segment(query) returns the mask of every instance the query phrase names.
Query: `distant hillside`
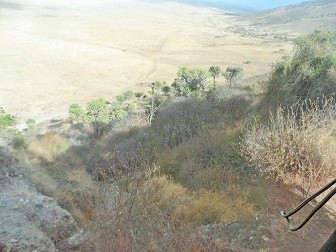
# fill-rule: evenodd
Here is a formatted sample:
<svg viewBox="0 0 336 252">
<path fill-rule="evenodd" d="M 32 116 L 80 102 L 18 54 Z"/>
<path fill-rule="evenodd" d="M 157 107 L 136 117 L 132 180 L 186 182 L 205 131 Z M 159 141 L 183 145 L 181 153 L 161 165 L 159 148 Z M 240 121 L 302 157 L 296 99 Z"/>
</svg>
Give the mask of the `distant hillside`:
<svg viewBox="0 0 336 252">
<path fill-rule="evenodd" d="M 256 25 L 263 26 L 272 26 L 279 27 L 283 28 L 288 31 L 300 32 L 309 32 L 315 29 L 323 28 L 336 29 L 336 0 L 312 0 L 299 4 L 286 6 L 265 11 L 251 14 L 242 17 L 240 18 L 246 20 L 246 18 Z"/>
</svg>

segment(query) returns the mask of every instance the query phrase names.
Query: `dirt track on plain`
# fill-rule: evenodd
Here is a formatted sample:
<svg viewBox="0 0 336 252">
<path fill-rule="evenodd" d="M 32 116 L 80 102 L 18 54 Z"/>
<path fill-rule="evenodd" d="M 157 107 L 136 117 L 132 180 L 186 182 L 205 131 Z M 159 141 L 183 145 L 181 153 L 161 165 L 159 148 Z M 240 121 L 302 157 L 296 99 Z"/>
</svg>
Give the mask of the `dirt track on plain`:
<svg viewBox="0 0 336 252">
<path fill-rule="evenodd" d="M 29 0 L 25 1 L 13 0 L 0 0 L 0 107 L 16 115 L 23 121 L 32 118 L 39 121 L 66 116 L 69 105 L 76 102 L 83 104 L 92 98 L 101 97 L 111 100 L 116 94 L 129 89 L 140 89 L 145 87 L 141 83 L 159 80 L 172 81 L 179 67 L 183 66 L 207 68 L 212 65 L 219 65 L 224 68 L 230 65 L 238 65 L 244 68 L 247 76 L 251 76 L 269 71 L 272 63 L 291 50 L 290 42 L 272 41 L 272 31 L 251 27 L 241 22 L 237 25 L 236 17 L 219 10 L 176 3 L 162 2 L 158 3 L 132 0 Z M 251 64 L 243 63 L 251 60 Z M 247 26 L 248 32 L 244 31 Z"/>
</svg>

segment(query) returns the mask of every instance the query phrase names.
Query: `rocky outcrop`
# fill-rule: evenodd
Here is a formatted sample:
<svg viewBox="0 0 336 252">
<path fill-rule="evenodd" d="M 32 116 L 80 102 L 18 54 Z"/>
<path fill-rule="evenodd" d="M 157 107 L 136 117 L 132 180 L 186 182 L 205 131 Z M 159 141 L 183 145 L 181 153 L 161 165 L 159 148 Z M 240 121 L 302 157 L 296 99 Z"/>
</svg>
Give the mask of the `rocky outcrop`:
<svg viewBox="0 0 336 252">
<path fill-rule="evenodd" d="M 275 230 L 274 226 L 275 222 L 270 217 L 259 215 L 253 219 L 246 221 L 239 220 L 226 223 L 220 224 L 207 225 L 200 228 L 199 232 L 207 237 L 212 237 L 216 241 L 220 243 L 226 242 L 225 243 L 230 245 L 229 246 L 232 251 L 256 251 L 274 248 L 274 236 L 272 230 Z"/>
<path fill-rule="evenodd" d="M 79 246 L 82 239 L 77 225 L 70 213 L 58 205 L 54 199 L 41 194 L 35 188 L 33 184 L 29 180 L 25 169 L 19 165 L 17 161 L 10 154 L 9 150 L 5 147 L 0 147 L 0 241 L 0 245 L 7 250 L 12 251 L 55 251 L 58 249 L 64 250 L 68 246 Z"/>
</svg>

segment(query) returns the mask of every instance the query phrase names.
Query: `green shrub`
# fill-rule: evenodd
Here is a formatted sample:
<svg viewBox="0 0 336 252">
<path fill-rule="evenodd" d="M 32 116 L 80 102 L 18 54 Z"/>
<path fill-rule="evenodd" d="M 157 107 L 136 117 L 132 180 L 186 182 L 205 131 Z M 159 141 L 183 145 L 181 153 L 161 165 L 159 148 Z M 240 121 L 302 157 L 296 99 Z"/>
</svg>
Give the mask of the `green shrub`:
<svg viewBox="0 0 336 252">
<path fill-rule="evenodd" d="M 14 116 L 7 113 L 6 113 L 4 109 L 0 107 L 0 127 L 2 127 L 6 128 L 11 126 L 14 125 L 14 124 L 16 120 Z"/>
<path fill-rule="evenodd" d="M 143 92 L 136 92 L 135 95 L 136 98 L 143 98 L 145 95 L 145 93 Z"/>
<path fill-rule="evenodd" d="M 70 105 L 69 111 L 70 117 L 73 123 L 83 123 L 91 125 L 93 127 L 96 137 L 100 138 L 107 125 L 113 121 L 118 120 L 122 117 L 127 114 L 126 110 L 118 106 L 117 104 L 109 105 L 107 101 L 102 99 L 95 99 L 90 101 L 85 109 L 84 109 L 77 104 Z"/>
<path fill-rule="evenodd" d="M 36 121 L 33 119 L 28 119 L 26 123 L 28 128 L 28 130 L 34 130 L 36 126 Z"/>
<path fill-rule="evenodd" d="M 171 91 L 171 87 L 169 86 L 164 86 L 163 88 L 162 86 L 162 91 L 165 95 L 169 95 Z"/>
<path fill-rule="evenodd" d="M 15 149 L 25 149 L 29 146 L 28 145 L 27 141 L 23 133 L 17 130 L 11 130 L 11 140 L 10 145 Z"/>
<path fill-rule="evenodd" d="M 134 97 L 135 93 L 133 91 L 129 90 L 127 91 L 123 94 L 126 100 L 128 100 Z"/>
<path fill-rule="evenodd" d="M 73 123 L 84 123 L 86 122 L 88 118 L 87 119 L 87 114 L 85 110 L 78 104 L 72 104 L 69 109 L 70 119 L 71 119 Z"/>
<path fill-rule="evenodd" d="M 121 103 L 126 101 L 127 99 L 124 94 L 120 95 L 119 95 L 116 97 L 117 101 Z"/>
<path fill-rule="evenodd" d="M 177 96 L 202 96 L 202 92 L 206 90 L 208 87 L 208 72 L 203 69 L 189 69 L 185 67 L 183 67 L 179 71 L 178 70 L 177 77 L 172 85 L 174 89 L 176 97 Z"/>
<path fill-rule="evenodd" d="M 136 106 L 136 104 L 134 103 L 127 103 L 125 107 L 126 110 L 128 111 L 132 111 Z"/>
<path fill-rule="evenodd" d="M 311 34 L 299 38 L 295 40 L 295 45 L 294 50 L 291 56 L 276 64 L 275 68 L 270 79 L 268 89 L 265 100 L 265 105 L 274 108 L 279 104 L 286 105 L 293 104 L 299 100 L 303 100 L 309 98 L 314 99 L 324 94 L 328 95 L 336 92 L 336 32 L 327 30 L 318 30 Z"/>
<path fill-rule="evenodd" d="M 126 110 L 121 108 L 113 108 L 110 114 L 111 118 L 111 121 L 117 121 L 121 119 L 128 114 L 127 109 L 127 108 L 126 106 Z"/>
</svg>

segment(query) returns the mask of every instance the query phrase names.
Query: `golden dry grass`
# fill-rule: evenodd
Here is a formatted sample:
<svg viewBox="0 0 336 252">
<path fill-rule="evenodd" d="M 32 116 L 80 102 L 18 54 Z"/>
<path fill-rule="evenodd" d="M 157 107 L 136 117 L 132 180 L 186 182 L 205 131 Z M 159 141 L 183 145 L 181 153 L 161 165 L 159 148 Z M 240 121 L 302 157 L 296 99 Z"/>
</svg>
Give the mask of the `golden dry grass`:
<svg viewBox="0 0 336 252">
<path fill-rule="evenodd" d="M 253 203 L 248 201 L 244 196 L 243 191 L 237 188 L 232 188 L 227 192 L 218 192 L 204 191 L 196 194 L 195 198 L 188 203 L 189 204 L 179 206 L 176 211 L 176 216 L 190 225 L 197 226 L 216 223 L 220 223 L 229 222 L 235 220 L 241 220 L 245 218 L 251 217 L 255 215 L 257 211 L 257 207 Z"/>
<path fill-rule="evenodd" d="M 288 108 L 279 108 L 271 118 L 268 124 L 256 124 L 251 126 L 246 132 L 242 140 L 241 147 L 241 152 L 252 166 L 257 168 L 262 172 L 277 178 L 301 184 L 304 189 L 308 190 L 320 180 L 335 174 L 335 154 L 336 148 L 335 131 L 336 110 L 334 98 L 326 98 L 324 97 L 315 101 L 308 100 L 303 103 L 294 105 Z"/>
<path fill-rule="evenodd" d="M 36 160 L 43 164 L 50 163 L 54 162 L 58 157 L 66 152 L 69 147 L 69 145 L 68 141 L 59 135 L 57 134 L 51 133 L 47 133 L 39 140 L 30 143 L 28 149 L 29 154 Z"/>
</svg>

